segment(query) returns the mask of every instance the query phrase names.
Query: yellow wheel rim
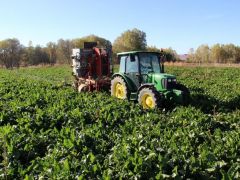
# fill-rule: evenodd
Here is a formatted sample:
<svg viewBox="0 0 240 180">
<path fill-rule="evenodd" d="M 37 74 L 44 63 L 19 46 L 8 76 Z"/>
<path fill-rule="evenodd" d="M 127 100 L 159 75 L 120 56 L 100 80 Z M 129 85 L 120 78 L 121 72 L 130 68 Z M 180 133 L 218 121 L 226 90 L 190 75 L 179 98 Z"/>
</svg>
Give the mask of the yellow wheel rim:
<svg viewBox="0 0 240 180">
<path fill-rule="evenodd" d="M 155 107 L 155 103 L 152 97 L 153 96 L 148 95 L 150 94 L 147 94 L 143 95 L 141 99 L 142 105 L 144 109 L 153 109 Z"/>
<path fill-rule="evenodd" d="M 120 98 L 118 99 L 123 99 L 124 97 L 124 87 L 121 83 L 117 83 L 115 86 L 115 97 Z"/>
</svg>

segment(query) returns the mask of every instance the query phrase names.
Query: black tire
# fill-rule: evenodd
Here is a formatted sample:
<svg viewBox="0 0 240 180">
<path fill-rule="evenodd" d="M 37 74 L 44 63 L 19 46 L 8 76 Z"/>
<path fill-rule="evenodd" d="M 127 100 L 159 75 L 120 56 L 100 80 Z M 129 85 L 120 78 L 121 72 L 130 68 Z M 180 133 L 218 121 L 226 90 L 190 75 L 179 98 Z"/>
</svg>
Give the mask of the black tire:
<svg viewBox="0 0 240 180">
<path fill-rule="evenodd" d="M 188 88 L 184 85 L 182 84 L 178 84 L 178 82 L 175 86 L 175 89 L 180 90 L 183 92 L 183 104 L 185 105 L 189 104 L 190 100 L 190 92 Z"/>
<path fill-rule="evenodd" d="M 138 102 L 143 108 L 144 109 L 153 109 L 157 108 L 162 107 L 163 103 L 163 98 L 159 92 L 154 89 L 156 88 L 152 87 L 147 87 L 142 89 L 141 89 L 138 95 Z"/>
<path fill-rule="evenodd" d="M 129 93 L 126 82 L 125 82 L 123 78 L 119 76 L 115 76 L 111 81 L 111 96 L 113 96 L 120 99 L 129 99 Z"/>
</svg>

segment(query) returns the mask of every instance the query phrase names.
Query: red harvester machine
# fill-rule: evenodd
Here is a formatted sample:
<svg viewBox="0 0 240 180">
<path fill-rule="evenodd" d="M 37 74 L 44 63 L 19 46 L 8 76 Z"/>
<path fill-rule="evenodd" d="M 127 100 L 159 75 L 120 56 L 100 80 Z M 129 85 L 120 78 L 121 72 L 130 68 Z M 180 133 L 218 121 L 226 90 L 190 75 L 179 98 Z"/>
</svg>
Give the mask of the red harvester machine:
<svg viewBox="0 0 240 180">
<path fill-rule="evenodd" d="M 72 59 L 73 75 L 75 78 L 74 87 L 80 92 L 92 91 L 97 90 L 97 91 L 102 90 L 109 90 L 111 85 L 112 65 L 111 56 L 112 52 L 111 47 L 103 48 L 98 48 L 96 42 L 85 42 L 84 44 L 84 48 L 82 49 L 73 49 L 72 52 Z"/>
</svg>

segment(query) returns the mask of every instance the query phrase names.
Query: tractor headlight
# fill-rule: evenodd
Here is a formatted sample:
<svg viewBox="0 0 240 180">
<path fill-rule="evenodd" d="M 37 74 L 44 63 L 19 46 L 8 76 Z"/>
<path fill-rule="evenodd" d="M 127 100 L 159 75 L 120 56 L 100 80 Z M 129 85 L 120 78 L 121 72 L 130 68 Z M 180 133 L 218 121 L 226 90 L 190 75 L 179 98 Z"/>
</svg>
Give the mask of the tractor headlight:
<svg viewBox="0 0 240 180">
<path fill-rule="evenodd" d="M 167 82 L 171 83 L 175 83 L 176 81 L 176 79 L 174 78 L 169 78 L 168 77 Z"/>
</svg>

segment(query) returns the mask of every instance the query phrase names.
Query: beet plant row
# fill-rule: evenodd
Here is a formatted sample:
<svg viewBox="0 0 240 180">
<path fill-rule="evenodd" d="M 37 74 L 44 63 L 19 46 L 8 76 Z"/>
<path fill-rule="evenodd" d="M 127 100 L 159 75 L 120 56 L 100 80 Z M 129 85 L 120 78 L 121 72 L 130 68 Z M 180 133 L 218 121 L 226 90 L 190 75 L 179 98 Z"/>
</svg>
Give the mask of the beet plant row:
<svg viewBox="0 0 240 180">
<path fill-rule="evenodd" d="M 177 75 L 179 80 L 190 88 L 192 98 L 189 106 L 180 106 L 157 110 L 145 111 L 132 102 L 123 101 L 112 98 L 108 93 L 76 93 L 71 87 L 66 85 L 71 80 L 69 67 L 50 67 L 48 68 L 34 68 L 9 71 L 0 70 L 0 179 L 115 179 L 119 178 L 130 179 L 167 179 L 171 178 L 214 179 L 240 179 L 240 69 L 208 68 L 184 68 L 168 67 L 167 71 Z"/>
</svg>

